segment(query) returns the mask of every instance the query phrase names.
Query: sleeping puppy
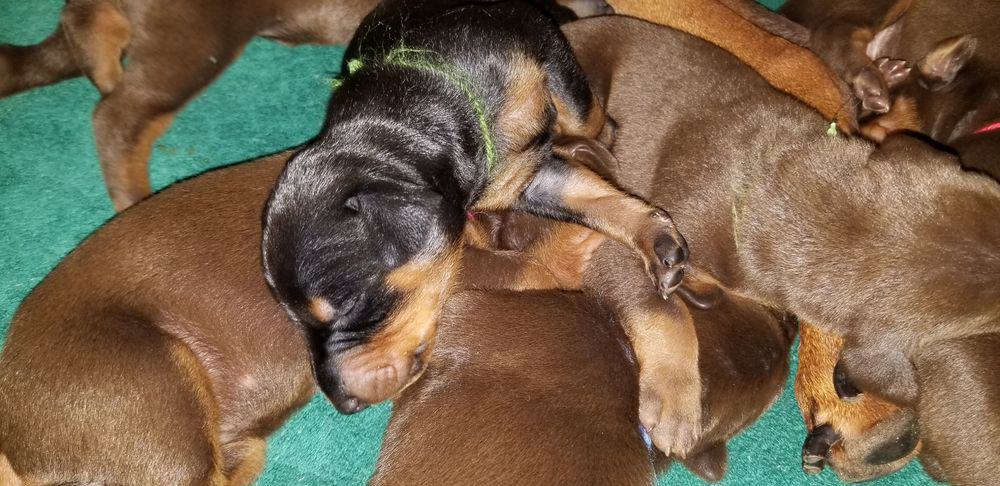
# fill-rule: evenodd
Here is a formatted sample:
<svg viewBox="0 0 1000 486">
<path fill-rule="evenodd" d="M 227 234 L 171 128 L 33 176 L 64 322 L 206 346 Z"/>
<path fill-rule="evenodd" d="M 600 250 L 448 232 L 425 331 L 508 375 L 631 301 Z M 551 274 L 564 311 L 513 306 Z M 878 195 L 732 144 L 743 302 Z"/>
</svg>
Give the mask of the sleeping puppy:
<svg viewBox="0 0 1000 486">
<path fill-rule="evenodd" d="M 418 378 L 432 349 L 441 308 L 455 282 L 461 253 L 461 236 L 469 211 L 516 208 L 551 218 L 581 223 L 620 241 L 642 257 L 648 278 L 645 286 L 665 298 L 679 285 L 687 249 L 667 213 L 617 189 L 576 160 L 614 159 L 598 138 L 610 143 L 613 130 L 556 24 L 533 6 L 519 1 L 454 6 L 451 0 L 420 3 L 384 2 L 363 22 L 345 55 L 345 75 L 331 99 L 324 131 L 291 159 L 273 191 L 265 213 L 262 245 L 265 277 L 279 301 L 308 337 L 314 372 L 321 389 L 341 413 L 354 413 L 393 396 Z"/>
<path fill-rule="evenodd" d="M 120 212 L 151 193 L 147 164 L 153 144 L 166 131 L 179 111 L 233 62 L 252 38 L 258 36 L 290 44 L 346 44 L 362 18 L 378 4 L 378 0 L 261 0 L 241 1 L 238 8 L 224 0 L 68 0 L 55 32 L 40 44 L 29 46 L 0 45 L 0 97 L 82 75 L 87 76 L 103 96 L 93 114 L 94 133 L 104 181 L 116 210 Z M 603 0 L 538 0 L 538 4 L 559 20 L 610 12 Z"/>
<path fill-rule="evenodd" d="M 215 171 L 170 187 L 156 197 L 113 219 L 74 250 L 32 291 L 15 313 L 0 360 L 0 480 L 4 479 L 3 454 L 9 462 L 10 484 L 120 484 L 125 485 L 252 484 L 263 467 L 267 437 L 315 393 L 305 343 L 292 327 L 274 326 L 288 319 L 272 297 L 259 271 L 260 214 L 269 192 L 290 152 Z"/>
<path fill-rule="evenodd" d="M 803 445 L 802 468 L 808 474 L 820 473 L 828 462 L 840 479 L 849 482 L 863 481 L 890 474 L 900 469 L 917 456 L 919 449 L 919 433 L 913 408 L 900 408 L 875 396 L 858 391 L 837 365 L 843 345 L 843 340 L 804 323 L 800 329 L 799 358 L 794 388 L 795 393 L 808 433 Z"/>
<path fill-rule="evenodd" d="M 935 383 L 918 364 L 938 347 L 957 340 L 987 340 L 1000 330 L 1000 187 L 990 178 L 962 170 L 957 160 L 913 139 L 892 136 L 878 149 L 867 142 L 828 136 L 825 123 L 815 112 L 772 90 L 755 73 L 710 45 L 633 19 L 585 19 L 565 29 L 598 93 L 606 93 L 608 111 L 619 123 L 615 180 L 625 188 L 671 210 L 693 248 L 691 268 L 703 269 L 704 278 L 747 298 L 790 312 L 845 341 L 841 365 L 856 387 L 899 406 L 915 408 L 920 424 L 944 422 L 930 418 L 962 412 L 989 431 L 1000 418 L 966 406 L 994 393 L 989 387 L 947 401 L 921 384 Z M 921 429 L 925 455 L 943 465 L 943 477 L 954 482 L 987 482 L 997 474 L 995 462 L 977 460 L 982 452 L 996 450 L 996 436 L 975 433 L 968 441 L 934 440 L 936 434 Z M 685 70 L 676 70 L 667 59 L 685 59 Z M 632 282 L 646 279 L 632 265 Z M 650 303 L 648 294 L 633 303 Z M 602 259 L 602 247 L 593 258 Z"/>
<path fill-rule="evenodd" d="M 586 483 L 653 484 L 654 470 L 664 468 L 671 461 L 646 449 L 637 412 L 640 391 L 637 366 L 628 341 L 611 312 L 583 293 L 527 292 L 521 293 L 468 291 L 455 295 L 445 308 L 435 355 L 429 360 L 427 372 L 396 401 L 372 484 L 418 484 L 430 477 L 443 484 Z M 726 441 L 758 418 L 781 393 L 788 370 L 788 350 L 795 332 L 794 323 L 746 299 L 721 293 L 712 310 L 690 309 L 676 297 L 670 297 L 678 312 L 674 325 L 694 324 L 703 359 L 699 362 L 704 395 L 703 436 L 681 463 L 708 481 L 721 480 L 727 467 Z M 667 353 L 673 343 L 661 343 Z"/>
<path fill-rule="evenodd" d="M 918 131 L 956 150 L 965 166 L 989 173 L 997 178 L 1000 171 L 1000 102 L 1000 51 L 992 41 L 1000 32 L 994 20 L 1000 15 L 1000 6 L 991 0 L 966 2 L 959 6 L 953 2 L 920 0 L 891 2 L 887 1 L 872 2 L 792 0 L 783 7 L 782 12 L 813 30 L 813 48 L 828 60 L 835 52 L 877 69 L 887 90 L 878 92 L 884 95 L 885 109 L 864 123 L 863 134 L 879 142 L 890 133 L 907 130 Z M 870 39 L 867 44 L 857 39 Z"/>
</svg>

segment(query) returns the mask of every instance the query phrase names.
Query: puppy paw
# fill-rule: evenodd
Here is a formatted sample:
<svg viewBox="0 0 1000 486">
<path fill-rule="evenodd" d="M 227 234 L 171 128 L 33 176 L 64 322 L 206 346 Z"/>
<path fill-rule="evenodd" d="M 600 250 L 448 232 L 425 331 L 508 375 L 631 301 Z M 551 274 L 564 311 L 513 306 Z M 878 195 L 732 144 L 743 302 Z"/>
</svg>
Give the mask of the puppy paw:
<svg viewBox="0 0 1000 486">
<path fill-rule="evenodd" d="M 694 366 L 694 376 L 682 377 L 685 373 L 680 370 L 662 368 L 648 372 L 642 372 L 641 381 L 639 418 L 649 435 L 654 445 L 666 455 L 673 455 L 683 458 L 695 447 L 701 435 L 701 414 L 702 410 L 700 378 Z"/>
<path fill-rule="evenodd" d="M 911 72 L 911 68 L 907 64 L 905 60 L 881 58 L 875 61 L 876 66 L 890 89 L 898 86 L 904 82 L 909 76 Z"/>
<path fill-rule="evenodd" d="M 665 299 L 671 295 L 680 285 L 683 277 L 683 265 L 687 260 L 689 254 L 686 242 L 676 228 L 672 220 L 666 212 L 657 209 L 650 214 L 650 221 L 640 243 L 647 272 L 652 280 L 659 294 Z"/>
<path fill-rule="evenodd" d="M 890 93 L 881 72 L 874 66 L 869 66 L 861 70 L 853 79 L 852 83 L 855 96 L 861 102 L 862 108 L 876 114 L 883 114 L 889 111 L 891 106 Z"/>
</svg>

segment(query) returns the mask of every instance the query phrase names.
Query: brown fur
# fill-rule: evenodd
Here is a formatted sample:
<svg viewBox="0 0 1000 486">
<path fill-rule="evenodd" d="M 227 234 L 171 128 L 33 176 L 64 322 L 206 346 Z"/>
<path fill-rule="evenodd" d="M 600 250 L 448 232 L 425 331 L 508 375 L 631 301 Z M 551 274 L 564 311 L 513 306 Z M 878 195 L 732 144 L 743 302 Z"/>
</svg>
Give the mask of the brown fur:
<svg viewBox="0 0 1000 486">
<path fill-rule="evenodd" d="M 61 15 L 58 28 L 48 39 L 35 46 L 0 46 L 0 97 L 85 74 L 103 95 L 93 114 L 94 133 L 105 184 L 116 210 L 120 211 L 151 194 L 147 163 L 153 143 L 168 128 L 175 115 L 230 64 L 255 35 L 290 44 L 345 44 L 363 17 L 377 4 L 377 0 L 258 0 L 243 2 L 236 8 L 227 0 L 69 0 Z M 560 0 L 541 3 L 556 11 L 558 3 L 582 15 L 604 14 L 607 5 L 597 0 Z M 121 62 L 127 55 L 128 65 Z"/>
<path fill-rule="evenodd" d="M 890 137 L 880 150 L 865 142 L 826 136 L 819 116 L 774 92 L 763 80 L 730 57 L 704 43 L 635 20 L 591 18 L 566 29 L 599 94 L 607 95 L 608 113 L 619 122 L 616 156 L 622 165 L 615 175 L 620 185 L 670 210 L 694 250 L 691 263 L 737 294 L 790 312 L 844 339 L 843 365 L 859 388 L 901 406 L 914 406 L 919 415 L 927 407 L 917 383 L 924 379 L 912 366 L 935 343 L 996 333 L 1000 323 L 1000 218 L 1000 186 L 990 178 L 963 172 L 955 159 L 908 138 Z M 952 448 L 937 448 L 934 453 L 972 465 L 991 444 L 949 443 Z M 953 481 L 985 481 L 995 469 L 992 463 L 978 467 L 977 476 L 949 477 Z M 944 409 L 965 410 L 958 402 L 936 404 Z M 684 59 L 685 69 L 676 70 L 669 59 Z M 634 100 L 642 99 L 646 108 L 635 108 Z"/>
<path fill-rule="evenodd" d="M 17 311 L 0 363 L 0 479 L 46 483 L 105 481 L 124 484 L 251 484 L 262 468 L 266 447 L 265 438 L 314 393 L 304 342 L 292 326 L 273 326 L 287 318 L 268 293 L 259 271 L 259 216 L 270 184 L 287 158 L 288 153 L 211 172 L 174 186 L 113 220 L 83 243 L 38 286 Z M 527 295 L 483 291 L 458 295 L 449 305 L 430 376 L 407 390 L 397 407 L 394 425 L 415 417 L 427 390 L 437 389 L 440 371 L 464 384 L 495 379 L 495 369 L 484 374 L 482 361 L 453 369 L 442 364 L 487 348 L 506 363 L 512 373 L 523 373 L 538 393 L 573 393 L 574 400 L 543 400 L 547 407 L 536 414 L 508 394 L 495 395 L 514 415 L 478 413 L 486 408 L 451 406 L 479 427 L 456 427 L 433 406 L 434 418 L 415 421 L 412 437 L 383 441 L 396 455 L 380 462 L 380 468 L 398 469 L 407 463 L 445 447 L 406 449 L 414 437 L 444 438 L 428 431 L 446 427 L 448 442 L 478 440 L 484 427 L 508 428 L 514 417 L 545 422 L 547 429 L 514 428 L 492 437 L 493 445 L 545 441 L 568 448 L 553 456 L 534 456 L 519 463 L 505 457 L 503 471 L 534 471 L 534 460 L 543 459 L 541 474 L 570 470 L 649 483 L 653 473 L 638 431 L 636 375 L 623 336 L 604 311 L 583 297 L 552 293 Z M 719 357 L 701 363 L 707 382 L 705 453 L 693 453 L 691 467 L 709 476 L 725 470 L 718 446 L 761 414 L 779 392 L 787 370 L 788 330 L 756 304 L 740 303 L 692 313 L 708 355 L 748 362 L 747 366 L 718 368 Z M 510 256 L 544 262 L 553 248 L 594 248 L 589 236 L 565 241 L 566 225 L 551 232 L 538 218 L 519 216 L 504 228 L 525 237 Z M 590 255 L 586 250 L 558 259 L 549 270 L 566 287 L 581 285 L 582 265 Z M 559 383 L 586 383 L 603 396 L 611 411 L 599 418 L 573 388 L 560 388 Z M 99 408 L 109 395 L 137 388 L 129 407 Z M 469 456 L 449 455 L 447 471 L 469 471 L 479 463 Z M 477 392 L 448 388 L 446 400 L 483 402 Z M 466 285 L 497 285 L 474 271 L 466 264 Z M 469 238 L 485 241 L 491 229 L 472 224 Z M 500 265 L 489 259 L 480 269 L 485 275 Z M 74 439 L 102 445 L 99 449 L 77 445 Z M 584 419 L 567 412 L 569 406 L 586 413 Z M 524 333 L 532 339 L 511 339 L 510 333 Z M 146 445 L 140 455 L 132 445 L 139 441 Z M 600 444 L 605 454 L 595 455 L 594 444 Z M 580 441 L 585 434 L 598 442 Z"/>
<path fill-rule="evenodd" d="M 844 103 L 846 91 L 839 79 L 817 56 L 786 39 L 772 35 L 754 24 L 755 17 L 757 24 L 769 25 L 781 22 L 772 19 L 768 23 L 769 16 L 736 0 L 692 0 L 655 2 L 636 0 L 613 0 L 609 2 L 617 13 L 636 17 L 680 30 L 706 40 L 732 53 L 759 73 L 773 86 L 801 100 L 821 113 L 825 119 L 836 122 L 844 133 L 852 133 L 857 129 L 856 115 L 852 105 Z"/>
<path fill-rule="evenodd" d="M 413 484 L 431 477 L 448 484 L 579 483 L 653 484 L 653 469 L 639 431 L 638 407 L 640 390 L 637 369 L 626 339 L 609 312 L 581 294 L 548 292 L 513 293 L 470 291 L 457 294 L 449 304 L 439 332 L 439 345 L 423 378 L 405 391 L 395 405 L 372 484 Z M 700 362 L 705 389 L 703 441 L 694 445 L 684 464 L 706 479 L 720 480 L 726 469 L 725 442 L 760 416 L 780 393 L 788 369 L 787 352 L 794 332 L 762 306 L 728 295 L 713 310 L 684 312 L 694 323 L 705 359 Z M 682 347 L 675 343 L 662 343 L 665 352 Z M 481 453 L 487 443 L 490 454 Z"/>
<path fill-rule="evenodd" d="M 211 173 L 168 189 L 163 195 L 110 222 L 69 255 L 27 298 L 14 317 L 0 363 L 0 448 L 20 477 L 43 483 L 187 484 L 251 484 L 263 465 L 265 438 L 312 395 L 314 389 L 304 344 L 292 327 L 273 326 L 287 318 L 271 297 L 259 272 L 259 214 L 271 184 L 289 155 L 285 154 Z"/>
</svg>

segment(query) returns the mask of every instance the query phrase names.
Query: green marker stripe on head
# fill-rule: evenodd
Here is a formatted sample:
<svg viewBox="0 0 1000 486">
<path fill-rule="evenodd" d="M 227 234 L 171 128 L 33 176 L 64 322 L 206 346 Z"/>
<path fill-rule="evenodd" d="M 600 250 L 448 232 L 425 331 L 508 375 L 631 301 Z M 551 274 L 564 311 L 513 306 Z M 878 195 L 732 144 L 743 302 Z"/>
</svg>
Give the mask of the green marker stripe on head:
<svg viewBox="0 0 1000 486">
<path fill-rule="evenodd" d="M 461 90 L 471 105 L 476 116 L 483 139 L 484 149 L 488 170 L 492 171 L 498 160 L 494 138 L 489 123 L 486 105 L 464 73 L 437 53 L 431 50 L 410 48 L 402 44 L 387 53 L 382 62 L 382 64 L 420 70 L 440 75 Z M 362 59 L 356 58 L 347 62 L 347 75 L 353 75 L 367 65 Z M 343 82 L 342 77 L 333 82 L 333 88 L 337 89 Z"/>
</svg>

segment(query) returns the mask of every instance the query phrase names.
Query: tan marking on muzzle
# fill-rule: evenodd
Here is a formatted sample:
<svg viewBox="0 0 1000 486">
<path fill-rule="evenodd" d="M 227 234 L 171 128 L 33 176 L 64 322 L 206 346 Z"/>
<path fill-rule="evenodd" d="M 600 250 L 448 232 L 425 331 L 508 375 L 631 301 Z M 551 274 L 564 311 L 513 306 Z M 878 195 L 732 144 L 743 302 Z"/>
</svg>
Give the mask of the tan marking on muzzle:
<svg viewBox="0 0 1000 486">
<path fill-rule="evenodd" d="M 856 400 L 848 401 L 840 398 L 836 393 L 833 382 L 834 369 L 839 359 L 843 342 L 839 337 L 826 333 L 811 325 L 803 322 L 800 329 L 799 363 L 794 386 L 795 396 L 808 428 L 828 424 L 834 428 L 845 439 L 857 438 L 868 430 L 897 412 L 899 407 L 868 394 L 862 394 Z"/>
<path fill-rule="evenodd" d="M 437 327 L 444 303 L 451 292 L 460 267 L 461 246 L 456 242 L 434 259 L 408 263 L 391 272 L 386 279 L 386 285 L 392 290 L 400 294 L 402 303 L 389 315 L 380 331 L 369 341 L 346 352 L 339 362 L 342 382 L 346 393 L 373 405 L 396 395 L 419 377 L 424 367 L 414 370 L 414 354 L 419 351 L 425 356 L 433 347 Z"/>
</svg>

